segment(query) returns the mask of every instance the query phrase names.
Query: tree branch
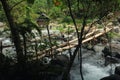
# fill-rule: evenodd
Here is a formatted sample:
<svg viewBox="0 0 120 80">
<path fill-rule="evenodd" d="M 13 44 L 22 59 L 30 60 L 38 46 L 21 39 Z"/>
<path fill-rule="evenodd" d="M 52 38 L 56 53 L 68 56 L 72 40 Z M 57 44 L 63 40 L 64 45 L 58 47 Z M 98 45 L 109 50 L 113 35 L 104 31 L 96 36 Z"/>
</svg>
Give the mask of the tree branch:
<svg viewBox="0 0 120 80">
<path fill-rule="evenodd" d="M 10 9 L 10 11 L 19 4 L 25 1 L 26 0 L 22 0 L 13 5 Z"/>
</svg>

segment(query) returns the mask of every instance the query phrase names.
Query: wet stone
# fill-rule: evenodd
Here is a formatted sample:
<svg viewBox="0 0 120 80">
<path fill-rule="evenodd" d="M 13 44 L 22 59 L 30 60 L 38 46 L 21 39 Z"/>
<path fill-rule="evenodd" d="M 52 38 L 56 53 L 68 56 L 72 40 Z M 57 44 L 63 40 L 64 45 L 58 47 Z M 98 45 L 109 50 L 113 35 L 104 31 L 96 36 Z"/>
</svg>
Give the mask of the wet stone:
<svg viewBox="0 0 120 80">
<path fill-rule="evenodd" d="M 117 27 L 114 27 L 114 32 L 119 33 L 120 31 L 120 30 L 119 26 L 115 26 Z"/>
<path fill-rule="evenodd" d="M 62 67 L 66 67 L 69 61 L 69 58 L 65 55 L 59 55 L 55 56 L 55 59 L 52 59 L 51 62 L 52 65 L 60 65 Z"/>
<path fill-rule="evenodd" d="M 120 77 L 120 66 L 117 66 L 115 69 L 115 74 L 119 75 Z"/>
<path fill-rule="evenodd" d="M 104 53 L 104 57 L 110 56 L 120 59 L 120 45 L 118 44 L 111 44 L 111 48 L 110 50 L 110 46 L 106 46 L 102 51 Z"/>
<path fill-rule="evenodd" d="M 120 76 L 115 74 L 113 75 L 112 75 L 105 77 L 99 80 L 120 80 Z"/>
</svg>

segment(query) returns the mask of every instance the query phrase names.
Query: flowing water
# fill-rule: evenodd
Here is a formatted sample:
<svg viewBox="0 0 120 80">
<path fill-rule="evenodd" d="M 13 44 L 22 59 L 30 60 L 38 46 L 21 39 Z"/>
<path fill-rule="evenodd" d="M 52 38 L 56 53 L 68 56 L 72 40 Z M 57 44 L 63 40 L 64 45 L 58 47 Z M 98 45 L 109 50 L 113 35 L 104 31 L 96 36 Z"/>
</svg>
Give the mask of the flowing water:
<svg viewBox="0 0 120 80">
<path fill-rule="evenodd" d="M 99 80 L 101 78 L 109 75 L 106 70 L 105 72 L 104 69 L 96 66 L 97 65 L 93 65 L 89 63 L 84 63 L 83 66 L 83 72 L 85 80 Z M 79 67 L 77 67 L 77 68 L 72 70 L 71 72 L 72 76 L 71 74 L 71 80 L 81 80 L 80 74 L 79 71 Z"/>
<path fill-rule="evenodd" d="M 2 49 L 2 53 L 6 56 L 10 58 L 15 59 L 16 56 L 15 47 L 7 47 Z M 13 45 L 13 44 L 10 39 L 11 38 L 4 38 L 6 39 L 2 38 L 4 39 L 0 38 L 1 41 L 2 39 L 2 46 L 4 46 Z"/>
<path fill-rule="evenodd" d="M 104 58 L 102 56 L 102 52 L 101 52 L 104 47 L 105 46 L 103 46 L 99 44 L 94 47 L 96 51 L 97 52 L 94 52 L 86 50 L 83 49 L 82 53 L 83 51 L 83 70 L 82 68 L 83 72 L 84 80 L 99 80 L 104 77 L 109 76 L 109 75 L 114 73 L 115 66 L 120 65 L 118 64 L 113 64 L 106 66 L 104 66 Z M 79 60 L 78 62 L 77 56 L 74 62 L 74 64 L 71 71 L 71 80 L 81 80 L 80 71 L 79 64 Z"/>
</svg>

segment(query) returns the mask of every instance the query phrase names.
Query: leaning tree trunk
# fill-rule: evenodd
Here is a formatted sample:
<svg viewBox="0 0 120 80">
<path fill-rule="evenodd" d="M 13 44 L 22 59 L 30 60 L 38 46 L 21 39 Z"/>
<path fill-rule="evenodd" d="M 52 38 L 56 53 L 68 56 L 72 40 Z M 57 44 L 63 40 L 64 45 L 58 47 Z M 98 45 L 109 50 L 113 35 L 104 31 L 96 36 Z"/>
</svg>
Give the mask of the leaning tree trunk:
<svg viewBox="0 0 120 80">
<path fill-rule="evenodd" d="M 24 60 L 22 46 L 21 48 L 21 43 L 19 33 L 16 26 L 14 21 L 13 18 L 12 14 L 11 13 L 9 3 L 8 5 L 7 0 L 1 0 L 2 5 L 6 15 L 9 25 L 11 32 L 13 41 L 16 48 L 17 58 L 17 60 L 20 65 L 23 64 Z"/>
</svg>

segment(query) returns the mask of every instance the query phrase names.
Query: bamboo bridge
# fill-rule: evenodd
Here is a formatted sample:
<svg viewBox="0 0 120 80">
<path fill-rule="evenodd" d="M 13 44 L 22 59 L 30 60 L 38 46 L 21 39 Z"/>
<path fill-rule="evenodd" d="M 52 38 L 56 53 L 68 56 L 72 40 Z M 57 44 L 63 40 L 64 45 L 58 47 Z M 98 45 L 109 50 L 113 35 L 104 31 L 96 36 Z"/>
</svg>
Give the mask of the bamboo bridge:
<svg viewBox="0 0 120 80">
<path fill-rule="evenodd" d="M 40 51 L 37 53 L 37 58 L 41 58 L 45 56 L 46 54 L 51 53 L 49 54 L 53 55 L 55 54 L 54 50 L 55 51 L 58 53 L 62 52 L 66 50 L 70 50 L 68 49 L 73 48 L 77 46 L 78 44 L 78 38 L 76 38 L 74 39 L 69 41 L 62 44 L 60 44 L 56 46 L 54 46 L 50 48 Z M 103 35 L 107 33 L 113 29 L 113 25 L 110 25 L 108 26 L 103 29 L 94 29 L 86 34 L 84 39 L 82 40 L 82 44 L 83 44 L 90 41 Z M 0 45 L 1 51 L 2 53 L 2 49 L 5 48 L 10 47 L 15 45 L 8 45 L 6 46 Z M 36 59 L 36 55 L 35 56 L 34 54 L 33 59 Z"/>
<path fill-rule="evenodd" d="M 92 31 L 86 34 L 86 39 L 85 37 L 82 41 L 82 44 L 86 43 L 101 36 L 111 31 L 113 28 L 112 26 L 108 26 L 110 27 L 106 27 L 105 29 L 95 29 Z M 52 47 L 52 51 L 54 51 L 54 50 L 58 53 L 60 53 L 64 51 L 68 50 L 77 46 L 78 44 L 78 38 L 76 38 L 74 39 L 59 45 L 55 46 Z M 42 51 L 37 54 L 39 59 L 40 58 L 41 58 L 45 56 L 46 54 L 51 52 L 51 48 L 49 48 L 47 49 Z M 52 52 L 51 55 L 54 55 L 56 53 Z M 36 59 L 35 57 L 34 59 Z"/>
</svg>

